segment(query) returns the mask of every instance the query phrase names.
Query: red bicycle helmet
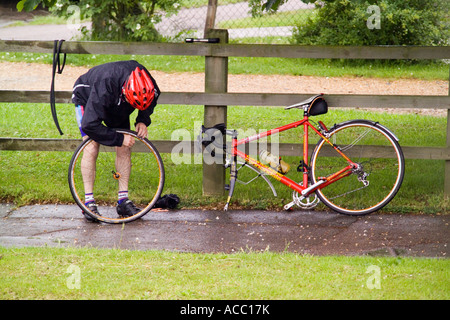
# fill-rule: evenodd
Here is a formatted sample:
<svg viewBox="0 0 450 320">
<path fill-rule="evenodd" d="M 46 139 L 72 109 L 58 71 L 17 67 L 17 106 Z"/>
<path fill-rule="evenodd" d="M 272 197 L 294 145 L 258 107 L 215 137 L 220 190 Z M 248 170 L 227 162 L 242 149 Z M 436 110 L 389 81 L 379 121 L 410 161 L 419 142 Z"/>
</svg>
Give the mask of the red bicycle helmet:
<svg viewBox="0 0 450 320">
<path fill-rule="evenodd" d="M 148 108 L 151 104 L 155 96 L 155 92 L 154 85 L 149 75 L 143 70 L 138 67 L 130 74 L 123 88 L 123 92 L 128 103 L 129 103 L 134 107 L 139 110 L 144 110 Z"/>
</svg>

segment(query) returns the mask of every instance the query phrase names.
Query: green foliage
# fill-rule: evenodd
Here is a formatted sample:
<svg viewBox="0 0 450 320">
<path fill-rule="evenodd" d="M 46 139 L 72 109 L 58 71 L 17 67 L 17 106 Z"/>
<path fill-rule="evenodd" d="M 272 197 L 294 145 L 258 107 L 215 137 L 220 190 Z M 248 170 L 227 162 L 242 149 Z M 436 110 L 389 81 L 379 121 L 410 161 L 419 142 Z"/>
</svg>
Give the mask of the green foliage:
<svg viewBox="0 0 450 320">
<path fill-rule="evenodd" d="M 19 12 L 24 10 L 27 12 L 31 11 L 37 8 L 38 5 L 41 4 L 46 7 L 51 7 L 55 5 L 57 1 L 58 0 L 20 0 L 16 6 Z"/>
<path fill-rule="evenodd" d="M 163 12 L 168 15 L 178 12 L 177 0 L 81 0 L 77 1 L 71 0 L 60 0 L 54 11 L 59 15 L 69 17 L 73 14 L 73 9 L 69 10 L 75 5 L 79 8 L 80 19 L 92 19 L 92 29 L 82 28 L 82 32 L 91 40 L 116 41 L 160 41 L 161 37 L 153 25 L 161 21 Z"/>
<path fill-rule="evenodd" d="M 259 17 L 265 14 L 264 13 L 272 14 L 276 12 L 277 12 L 278 8 L 286 2 L 288 1 L 286 0 L 249 0 L 249 6 L 251 9 L 250 14 L 251 12 L 252 17 Z"/>
<path fill-rule="evenodd" d="M 163 14 L 170 15 L 178 12 L 180 7 L 177 0 L 58 0 L 21 0 L 17 6 L 19 11 L 23 10 L 30 11 L 34 9 L 41 3 L 48 7 L 52 8 L 53 12 L 60 16 L 70 19 L 79 19 L 84 20 L 89 18 L 92 22 L 92 29 L 82 27 L 82 32 L 86 38 L 91 40 L 114 41 L 160 41 L 162 37 L 153 26 L 161 21 Z"/>
<path fill-rule="evenodd" d="M 307 45 L 447 45 L 450 34 L 448 27 L 448 15 L 449 3 L 445 1 L 399 0 L 382 0 L 373 5 L 375 1 L 361 0 L 333 0 L 322 2 L 316 2 L 317 12 L 315 16 L 309 17 L 306 23 L 298 25 L 294 31 L 293 39 L 295 43 Z"/>
</svg>

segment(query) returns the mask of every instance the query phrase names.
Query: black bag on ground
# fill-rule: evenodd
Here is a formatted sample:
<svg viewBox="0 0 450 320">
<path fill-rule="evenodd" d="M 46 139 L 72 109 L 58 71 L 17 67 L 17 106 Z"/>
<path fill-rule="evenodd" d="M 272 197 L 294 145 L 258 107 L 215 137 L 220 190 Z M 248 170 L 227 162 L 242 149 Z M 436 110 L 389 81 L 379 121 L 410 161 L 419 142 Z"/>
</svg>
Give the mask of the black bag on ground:
<svg viewBox="0 0 450 320">
<path fill-rule="evenodd" d="M 163 196 L 158 199 L 153 208 L 173 209 L 176 208 L 176 207 L 180 201 L 179 197 L 177 195 L 173 194 L 169 194 Z"/>
</svg>

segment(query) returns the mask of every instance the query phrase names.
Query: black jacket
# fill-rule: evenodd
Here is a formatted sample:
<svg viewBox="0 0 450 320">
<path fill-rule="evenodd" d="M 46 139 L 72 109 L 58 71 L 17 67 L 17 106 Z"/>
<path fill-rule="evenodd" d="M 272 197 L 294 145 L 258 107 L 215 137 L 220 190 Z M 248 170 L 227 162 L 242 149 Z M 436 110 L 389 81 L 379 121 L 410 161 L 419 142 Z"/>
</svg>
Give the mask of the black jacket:
<svg viewBox="0 0 450 320">
<path fill-rule="evenodd" d="M 160 91 L 155 81 L 151 76 L 147 69 L 136 61 L 131 60 L 107 63 L 92 68 L 85 74 L 79 77 L 74 85 L 72 100 L 75 104 L 84 106 L 84 114 L 82 120 L 82 128 L 83 132 L 100 144 L 111 146 L 121 146 L 123 142 L 123 135 L 116 132 L 110 128 L 129 128 L 129 115 L 136 109 L 125 101 L 122 92 L 122 88 L 128 77 L 135 68 L 139 67 L 144 70 L 150 75 L 155 87 L 155 98 L 150 107 L 143 111 L 139 111 L 136 119 L 136 123 L 141 122 L 148 126 L 151 122 L 150 116 L 153 112 L 160 94 Z"/>
</svg>

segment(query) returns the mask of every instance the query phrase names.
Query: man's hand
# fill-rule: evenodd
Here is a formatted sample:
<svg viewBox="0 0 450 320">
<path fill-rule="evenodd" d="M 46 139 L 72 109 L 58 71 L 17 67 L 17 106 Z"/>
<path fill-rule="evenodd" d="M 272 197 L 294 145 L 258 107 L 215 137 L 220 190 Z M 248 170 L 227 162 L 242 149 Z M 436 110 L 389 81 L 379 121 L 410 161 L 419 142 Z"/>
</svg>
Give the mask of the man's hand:
<svg viewBox="0 0 450 320">
<path fill-rule="evenodd" d="M 135 128 L 136 128 L 137 135 L 141 138 L 147 138 L 148 132 L 147 126 L 143 123 L 139 122 L 140 123 L 137 123 Z"/>
<path fill-rule="evenodd" d="M 124 139 L 122 145 L 122 147 L 127 147 L 131 148 L 134 144 L 135 142 L 135 138 L 133 136 L 126 134 L 124 134 Z"/>
</svg>

